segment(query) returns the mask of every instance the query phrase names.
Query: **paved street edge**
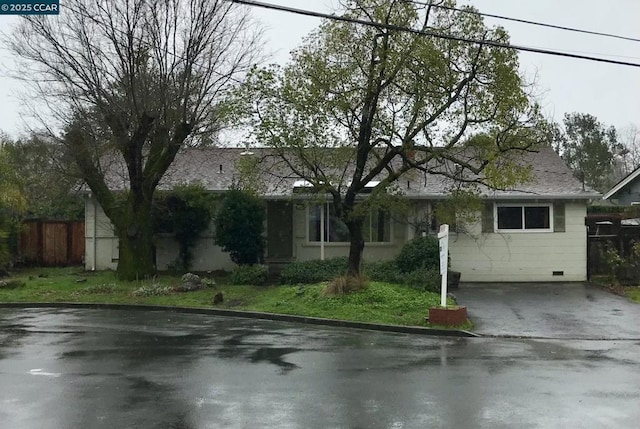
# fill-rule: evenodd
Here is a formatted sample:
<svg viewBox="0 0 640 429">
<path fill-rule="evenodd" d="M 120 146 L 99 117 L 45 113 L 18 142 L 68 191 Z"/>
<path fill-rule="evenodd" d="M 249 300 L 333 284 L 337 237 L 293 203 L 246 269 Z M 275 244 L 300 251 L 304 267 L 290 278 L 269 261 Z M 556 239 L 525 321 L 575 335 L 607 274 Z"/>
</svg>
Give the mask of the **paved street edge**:
<svg viewBox="0 0 640 429">
<path fill-rule="evenodd" d="M 0 303 L 0 308 L 68 308 L 91 309 L 133 310 L 142 311 L 164 311 L 178 313 L 185 313 L 267 320 L 326 326 L 411 334 L 438 336 L 465 337 L 480 337 L 481 335 L 465 330 L 431 328 L 414 326 L 392 325 L 342 320 L 282 314 L 247 311 L 200 308 L 177 307 L 150 305 L 113 304 L 77 303 L 19 303 Z"/>
</svg>

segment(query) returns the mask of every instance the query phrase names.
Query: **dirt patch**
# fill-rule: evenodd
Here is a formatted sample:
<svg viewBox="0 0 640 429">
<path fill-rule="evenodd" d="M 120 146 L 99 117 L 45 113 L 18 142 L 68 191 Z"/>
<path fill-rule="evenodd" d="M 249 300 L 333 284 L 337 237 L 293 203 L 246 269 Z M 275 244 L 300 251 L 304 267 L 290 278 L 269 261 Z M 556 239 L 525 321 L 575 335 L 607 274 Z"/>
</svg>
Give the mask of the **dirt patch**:
<svg viewBox="0 0 640 429">
<path fill-rule="evenodd" d="M 627 297 L 627 292 L 628 290 L 632 289 L 632 287 L 620 285 L 618 284 L 598 284 L 595 286 L 597 286 L 604 290 L 619 296 Z"/>
</svg>

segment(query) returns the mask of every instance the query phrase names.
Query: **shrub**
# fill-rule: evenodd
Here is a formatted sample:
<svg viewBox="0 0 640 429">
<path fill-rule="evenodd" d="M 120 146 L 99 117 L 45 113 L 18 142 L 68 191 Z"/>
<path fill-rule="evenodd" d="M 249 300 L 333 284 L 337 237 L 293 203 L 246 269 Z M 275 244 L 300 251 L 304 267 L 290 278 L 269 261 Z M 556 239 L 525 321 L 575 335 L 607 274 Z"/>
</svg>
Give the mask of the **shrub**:
<svg viewBox="0 0 640 429">
<path fill-rule="evenodd" d="M 259 265 L 240 265 L 233 270 L 229 278 L 230 282 L 237 285 L 262 285 L 266 283 L 268 279 L 268 267 L 265 265 Z"/>
<path fill-rule="evenodd" d="M 281 284 L 312 284 L 331 280 L 344 274 L 347 270 L 348 260 L 346 257 L 340 257 L 338 258 L 333 258 L 322 261 L 320 260 L 315 260 L 300 262 L 294 262 L 285 267 L 281 273 Z"/>
<path fill-rule="evenodd" d="M 421 268 L 408 273 L 402 274 L 403 278 L 401 284 L 405 284 L 413 288 L 420 290 L 439 293 L 441 289 L 441 277 L 438 269 Z"/>
<path fill-rule="evenodd" d="M 377 261 L 373 262 L 367 262 L 364 264 L 363 271 L 368 278 L 373 281 L 400 284 L 402 283 L 403 273 L 401 273 L 396 264 L 395 261 Z"/>
<path fill-rule="evenodd" d="M 363 290 L 368 287 L 368 282 L 366 278 L 361 276 L 359 277 L 341 276 L 332 280 L 326 287 L 323 293 L 326 296 L 333 296 L 342 295 L 357 291 Z"/>
<path fill-rule="evenodd" d="M 438 269 L 439 265 L 439 244 L 437 238 L 429 236 L 417 237 L 407 242 L 400 251 L 395 260 L 395 264 L 401 272 L 409 273 L 422 268 L 433 269 Z"/>
<path fill-rule="evenodd" d="M 419 268 L 410 272 L 402 272 L 398 267 L 395 261 L 378 261 L 365 264 L 364 268 L 364 272 L 367 277 L 373 281 L 407 285 L 415 289 L 434 292 L 440 292 L 441 278 L 438 269 L 428 268 Z"/>
<path fill-rule="evenodd" d="M 224 251 L 229 253 L 232 261 L 240 265 L 246 265 L 255 264 L 261 261 L 265 246 L 265 241 L 263 236 L 264 230 L 265 213 L 264 204 L 259 198 L 239 190 L 232 190 L 226 193 L 222 204 L 216 216 L 216 242 Z"/>
</svg>

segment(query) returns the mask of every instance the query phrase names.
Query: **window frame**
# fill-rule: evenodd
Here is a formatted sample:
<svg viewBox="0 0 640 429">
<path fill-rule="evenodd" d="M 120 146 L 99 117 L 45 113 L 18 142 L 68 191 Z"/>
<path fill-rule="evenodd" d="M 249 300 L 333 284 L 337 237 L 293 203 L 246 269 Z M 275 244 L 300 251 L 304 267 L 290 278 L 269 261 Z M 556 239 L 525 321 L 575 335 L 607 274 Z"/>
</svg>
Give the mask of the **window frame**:
<svg viewBox="0 0 640 429">
<path fill-rule="evenodd" d="M 494 232 L 499 233 L 523 233 L 527 234 L 534 233 L 550 233 L 554 232 L 554 205 L 551 203 L 515 203 L 517 202 L 510 203 L 506 202 L 504 203 L 494 203 L 494 209 L 493 213 L 494 217 Z M 522 220 L 522 228 L 516 229 L 499 229 L 498 209 L 501 207 L 519 207 L 521 210 Z M 548 209 L 549 219 L 549 228 L 526 228 L 525 207 L 544 207 Z"/>
<path fill-rule="evenodd" d="M 330 206 L 332 205 L 331 201 L 326 203 L 312 204 L 306 204 L 306 213 L 305 232 L 307 245 L 319 245 L 323 242 L 319 240 L 311 240 L 310 228 L 311 214 L 312 210 L 318 207 L 326 208 L 325 224 L 325 228 L 329 228 L 330 224 L 328 215 L 331 211 Z M 388 233 L 389 241 L 372 241 L 371 239 L 374 231 L 372 213 L 377 213 L 378 209 L 371 208 L 368 216 L 369 224 L 368 229 L 369 233 L 369 237 L 365 237 L 365 245 L 369 246 L 384 245 L 388 245 L 392 244 L 394 240 L 393 231 L 393 222 L 392 218 L 388 213 L 385 217 L 385 223 L 387 223 L 389 228 Z M 328 240 L 323 241 L 325 245 L 333 246 L 342 246 L 349 245 L 350 241 L 332 241 Z M 330 229 L 326 235 L 330 236 Z M 367 226 L 364 227 L 365 231 L 367 230 Z"/>
</svg>

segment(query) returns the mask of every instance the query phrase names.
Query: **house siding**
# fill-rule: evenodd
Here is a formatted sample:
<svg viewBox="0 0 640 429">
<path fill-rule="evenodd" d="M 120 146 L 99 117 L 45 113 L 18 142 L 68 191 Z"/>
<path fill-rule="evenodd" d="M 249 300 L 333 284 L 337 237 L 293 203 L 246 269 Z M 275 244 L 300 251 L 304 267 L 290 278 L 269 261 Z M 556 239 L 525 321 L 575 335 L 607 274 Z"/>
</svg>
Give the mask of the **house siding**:
<svg viewBox="0 0 640 429">
<path fill-rule="evenodd" d="M 118 241 L 111 222 L 95 199 L 87 198 L 85 202 L 85 270 L 116 270 L 119 258 Z M 222 251 L 220 247 L 214 244 L 213 228 L 209 228 L 198 241 L 194 249 L 194 259 L 192 265 L 192 270 L 197 271 L 220 270 L 231 270 L 235 265 L 231 260 L 228 254 Z M 171 235 L 162 235 L 156 238 L 156 262 L 158 271 L 168 270 L 178 257 L 179 251 L 178 244 Z"/>
<path fill-rule="evenodd" d="M 565 202 L 566 227 L 564 232 L 483 233 L 480 220 L 468 229 L 468 234 L 451 232 L 449 248 L 451 259 L 451 268 L 461 272 L 463 282 L 561 282 L 586 280 L 586 228 L 584 222 L 586 214 L 586 202 Z M 86 250 L 85 265 L 87 270 L 116 270 L 118 261 L 118 242 L 111 223 L 95 200 L 90 198 L 86 200 L 85 221 L 85 238 Z M 232 270 L 235 266 L 227 254 L 214 244 L 213 230 L 209 229 L 199 241 L 194 250 L 193 271 Z M 405 242 L 413 236 L 413 228 L 406 222 L 397 221 L 392 224 L 391 243 L 366 243 L 363 258 L 369 261 L 389 260 L 395 257 Z M 307 242 L 307 209 L 302 205 L 293 205 L 293 260 L 306 261 L 320 258 L 320 244 Z M 156 261 L 158 270 L 166 270 L 178 257 L 178 244 L 169 234 L 156 238 Z M 326 243 L 325 248 L 325 258 L 348 256 L 349 247 L 347 243 Z M 429 204 L 423 201 L 415 203 L 415 215 L 428 211 Z M 563 271 L 563 276 L 554 276 L 553 271 Z"/>
<path fill-rule="evenodd" d="M 115 235 L 113 227 L 110 221 L 100 206 L 94 198 L 86 198 L 85 203 L 85 269 L 90 270 L 114 270 L 117 268 L 118 251 L 118 241 Z"/>
<path fill-rule="evenodd" d="M 481 233 L 481 221 L 469 229 L 470 234 L 451 234 L 449 245 L 452 269 L 462 272 L 462 281 L 475 282 L 550 282 L 585 281 L 587 269 L 586 228 L 584 221 L 586 214 L 586 202 L 581 202 L 565 203 L 566 228 L 564 232 Z M 553 276 L 554 271 L 564 274 Z"/>
<path fill-rule="evenodd" d="M 220 247 L 215 244 L 213 231 L 210 229 L 201 236 L 197 242 L 193 250 L 194 257 L 192 263 L 191 270 L 196 271 L 225 270 L 230 271 L 237 265 L 232 262 L 228 253 L 222 251 Z M 172 235 L 164 235 L 156 238 L 156 261 L 157 269 L 161 271 L 168 270 L 175 262 L 179 255 L 179 248 L 178 244 Z"/>
</svg>

